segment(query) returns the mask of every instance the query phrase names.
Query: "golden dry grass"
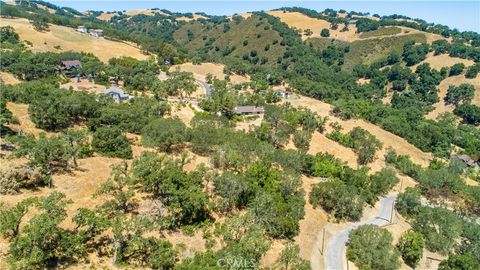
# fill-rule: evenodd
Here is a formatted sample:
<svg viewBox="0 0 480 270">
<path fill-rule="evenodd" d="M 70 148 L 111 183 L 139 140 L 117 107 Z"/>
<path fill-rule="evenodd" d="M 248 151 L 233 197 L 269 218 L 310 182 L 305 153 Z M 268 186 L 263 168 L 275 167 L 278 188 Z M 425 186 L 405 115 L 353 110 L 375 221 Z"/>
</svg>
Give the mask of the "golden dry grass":
<svg viewBox="0 0 480 270">
<path fill-rule="evenodd" d="M 435 119 L 441 114 L 445 112 L 451 112 L 454 110 L 454 106 L 445 104 L 444 99 L 447 93 L 448 87 L 451 85 L 457 86 L 464 83 L 470 84 L 474 86 L 475 90 L 475 95 L 473 101 L 472 99 L 472 103 L 480 107 L 480 75 L 473 79 L 467 79 L 462 75 L 458 75 L 460 76 L 455 76 L 449 77 L 443 80 L 440 84 L 438 88 L 439 90 L 438 94 L 440 99 L 440 101 L 434 105 L 434 110 L 427 114 L 426 117 L 428 119 Z"/>
<path fill-rule="evenodd" d="M 361 85 L 367 84 L 370 83 L 371 79 L 359 78 L 357 81 L 358 84 Z"/>
<path fill-rule="evenodd" d="M 191 120 L 192 120 L 195 115 L 195 113 L 192 109 L 192 108 L 187 105 L 188 106 L 173 106 L 172 111 L 172 116 L 176 116 L 177 117 L 186 125 L 190 127 Z"/>
<path fill-rule="evenodd" d="M 64 193 L 67 199 L 71 199 L 74 203 L 67 205 L 66 210 L 69 216 L 60 226 L 71 229 L 74 225 L 71 220 L 79 208 L 92 208 L 99 204 L 100 199 L 91 198 L 94 193 L 110 176 L 111 166 L 122 161 L 120 159 L 116 159 L 101 157 L 92 157 L 78 160 L 79 167 L 71 173 L 57 174 L 52 176 L 54 187 L 50 188 L 44 187 L 33 190 L 24 190 L 20 193 L 15 195 L 4 195 L 0 196 L 0 203 L 4 203 L 6 206 L 10 207 L 24 199 L 36 196 L 46 196 L 56 191 Z M 7 269 L 6 264 L 5 256 L 8 250 L 8 242 L 0 237 L 0 269 Z M 70 269 L 86 269 L 79 266 L 74 266 Z M 0 163 L 4 163 L 3 158 Z"/>
<path fill-rule="evenodd" d="M 235 129 L 247 132 L 253 128 L 255 127 L 259 127 L 261 124 L 263 120 L 263 115 L 259 115 L 258 117 L 253 119 L 248 117 L 243 120 L 236 123 Z"/>
<path fill-rule="evenodd" d="M 434 55 L 433 51 L 427 55 L 426 59 L 421 62 L 418 64 L 411 67 L 412 70 L 416 70 L 417 66 L 424 63 L 428 63 L 431 67 L 437 70 L 439 70 L 444 67 L 450 67 L 458 63 L 462 63 L 467 67 L 474 65 L 474 61 L 468 59 L 464 59 L 455 57 L 452 57 L 447 54 Z"/>
<path fill-rule="evenodd" d="M 314 155 L 320 152 L 325 152 L 335 156 L 335 157 L 339 158 L 343 161 L 347 162 L 348 165 L 353 168 L 357 168 L 358 167 L 357 163 L 357 159 L 356 155 L 351 148 L 346 147 L 336 142 L 329 139 L 323 134 L 315 132 L 312 137 L 308 153 Z"/>
<path fill-rule="evenodd" d="M 328 220 L 328 216 L 326 212 L 319 207 L 315 208 L 310 204 L 309 199 L 310 193 L 313 185 L 319 182 L 318 179 L 303 176 L 302 179 L 302 187 L 305 191 L 305 217 L 299 223 L 299 234 L 294 238 L 295 242 L 300 248 L 300 255 L 303 259 L 308 260 L 319 255 L 317 254 L 320 247 L 319 245 L 318 236 L 321 232 L 321 229 L 327 224 Z"/>
<path fill-rule="evenodd" d="M 242 13 L 238 15 L 242 16 L 244 19 L 246 19 L 252 16 L 252 13 Z"/>
<path fill-rule="evenodd" d="M 103 13 L 98 16 L 97 15 L 97 19 L 104 20 L 104 21 L 108 21 L 114 16 L 118 15 L 119 14 L 115 12 L 113 13 Z"/>
<path fill-rule="evenodd" d="M 0 71 L 0 81 L 8 85 L 14 85 L 19 83 L 22 82 L 18 79 L 12 74 L 8 72 L 6 72 Z"/>
<path fill-rule="evenodd" d="M 345 133 L 357 126 L 367 130 L 383 143 L 383 149 L 377 152 L 377 156 L 381 162 L 377 161 L 370 165 L 373 172 L 384 166 L 383 157 L 387 148 L 392 147 L 398 154 L 405 155 L 409 155 L 413 162 L 425 167 L 428 166 L 429 162 L 433 157 L 431 153 L 426 153 L 417 148 L 402 138 L 389 132 L 388 132 L 373 124 L 360 119 L 343 120 L 329 114 L 332 108 L 331 105 L 309 97 L 300 96 L 297 98 L 290 98 L 288 101 L 293 105 L 297 107 L 302 106 L 306 107 L 322 116 L 329 116 L 330 122 L 338 122 L 343 128 Z M 342 154 L 346 156 L 341 159 L 348 161 L 350 164 L 352 158 L 350 154 Z M 327 149 L 332 145 L 325 142 L 323 147 Z M 315 147 L 315 139 L 311 145 Z M 342 153 L 347 153 L 347 150 L 345 149 Z M 321 138 L 317 136 L 316 139 L 318 140 Z"/>
<path fill-rule="evenodd" d="M 37 4 L 37 7 L 46 11 L 50 13 L 51 14 L 55 14 L 56 11 L 55 10 L 43 5 L 39 4 Z"/>
<path fill-rule="evenodd" d="M 21 39 L 30 41 L 34 45 L 30 49 L 35 52 L 60 51 L 66 51 L 89 52 L 94 54 L 102 61 L 107 62 L 110 58 L 124 56 L 128 56 L 143 60 L 147 58 L 138 48 L 126 43 L 108 40 L 102 37 L 98 38 L 82 33 L 77 32 L 75 29 L 62 26 L 53 25 L 49 25 L 50 32 L 41 32 L 35 31 L 33 27 L 27 19 L 12 19 L 2 18 L 0 21 L 0 26 L 8 25 L 13 27 L 20 36 Z M 60 46 L 60 49 L 55 49 L 54 46 Z"/>
<path fill-rule="evenodd" d="M 193 18 L 186 17 L 184 16 L 176 18 L 176 20 L 181 21 L 188 21 L 186 22 L 199 19 L 203 18 L 207 18 L 206 17 L 201 15 L 195 14 L 193 14 Z"/>
<path fill-rule="evenodd" d="M 211 74 L 219 79 L 225 79 L 224 69 L 224 65 L 215 63 L 204 63 L 197 65 L 190 63 L 183 63 L 185 64 L 175 65 L 170 68 L 171 71 L 175 70 L 178 68 L 179 70 L 193 73 L 195 78 L 201 80 L 205 80 L 207 74 Z M 248 82 L 249 78 L 244 76 L 236 75 L 231 75 L 230 78 L 233 84 L 239 83 Z"/>
<path fill-rule="evenodd" d="M 125 14 L 129 16 L 133 16 L 142 14 L 145 15 L 152 16 L 156 14 L 167 15 L 167 14 L 159 10 L 129 10 L 131 11 L 127 11 L 123 14 Z"/>
<path fill-rule="evenodd" d="M 349 25 L 349 31 L 343 32 L 340 31 L 343 26 L 339 26 L 337 30 L 331 30 L 329 21 L 309 17 L 299 12 L 268 11 L 268 14 L 278 17 L 281 21 L 294 28 L 300 29 L 302 30 L 302 38 L 304 40 L 310 37 L 320 37 L 320 33 L 323 28 L 329 29 L 331 38 L 349 42 L 361 40 L 360 34 L 356 33 L 356 25 Z M 400 33 L 388 36 L 398 36 L 411 34 L 422 33 L 427 37 L 427 43 L 431 44 L 434 41 L 440 39 L 446 39 L 439 35 L 424 32 L 414 29 L 406 27 L 398 27 L 403 31 Z M 303 33 L 304 29 L 309 29 L 313 31 L 313 35 L 309 36 L 305 36 Z M 373 37 L 363 38 L 363 40 L 368 39 L 377 39 L 385 36 L 375 36 Z M 371 19 L 377 19 L 368 17 Z"/>
<path fill-rule="evenodd" d="M 402 33 L 405 34 L 412 34 L 421 33 L 425 35 L 427 43 L 430 44 L 434 41 L 442 39 L 449 41 L 451 41 L 451 38 L 446 38 L 440 35 L 431 33 L 425 32 L 415 29 L 407 27 L 401 26 L 396 26 L 402 29 Z"/>
<path fill-rule="evenodd" d="M 289 26 L 294 28 L 301 29 L 302 39 L 306 39 L 310 37 L 320 37 L 321 30 L 325 28 L 330 30 L 330 38 L 333 38 L 349 42 L 360 39 L 359 34 L 356 33 L 356 28 L 353 24 L 349 26 L 349 31 L 342 32 L 340 31 L 342 27 L 340 26 L 338 30 L 334 30 L 330 29 L 330 24 L 328 21 L 309 17 L 299 12 L 293 12 L 273 11 L 269 11 L 268 14 L 278 17 L 281 21 L 285 23 Z M 310 29 L 314 33 L 310 36 L 303 35 L 303 30 Z"/>
<path fill-rule="evenodd" d="M 18 120 L 19 124 L 9 124 L 9 127 L 14 130 L 19 131 L 36 136 L 38 136 L 41 132 L 45 132 L 48 136 L 54 133 L 46 132 L 41 129 L 35 127 L 35 124 L 31 120 L 28 113 L 28 104 L 22 104 L 7 102 L 7 109 L 12 112 L 13 116 Z"/>
</svg>

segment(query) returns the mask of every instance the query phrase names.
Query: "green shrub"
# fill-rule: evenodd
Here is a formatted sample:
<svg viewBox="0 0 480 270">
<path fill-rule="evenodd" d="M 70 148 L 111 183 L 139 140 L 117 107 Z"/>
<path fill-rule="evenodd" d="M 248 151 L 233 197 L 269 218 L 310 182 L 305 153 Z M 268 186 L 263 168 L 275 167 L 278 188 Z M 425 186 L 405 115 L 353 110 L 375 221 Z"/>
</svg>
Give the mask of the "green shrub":
<svg viewBox="0 0 480 270">
<path fill-rule="evenodd" d="M 349 234 L 349 239 L 347 249 L 347 258 L 355 263 L 356 266 L 360 269 L 379 269 L 388 270 L 399 269 L 400 265 L 399 254 L 393 249 L 392 242 L 393 239 L 391 233 L 387 230 L 374 225 L 363 225 L 353 230 Z"/>
<path fill-rule="evenodd" d="M 406 264 L 413 268 L 415 268 L 418 264 L 423 255 L 423 250 L 425 243 L 422 234 L 416 232 L 409 230 L 402 234 L 396 248 L 400 251 L 402 257 Z"/>
<path fill-rule="evenodd" d="M 118 127 L 100 127 L 93 133 L 92 147 L 94 151 L 102 155 L 109 157 L 114 157 L 123 158 L 127 159 L 132 157 L 132 150 L 129 142 L 127 138 Z"/>
</svg>

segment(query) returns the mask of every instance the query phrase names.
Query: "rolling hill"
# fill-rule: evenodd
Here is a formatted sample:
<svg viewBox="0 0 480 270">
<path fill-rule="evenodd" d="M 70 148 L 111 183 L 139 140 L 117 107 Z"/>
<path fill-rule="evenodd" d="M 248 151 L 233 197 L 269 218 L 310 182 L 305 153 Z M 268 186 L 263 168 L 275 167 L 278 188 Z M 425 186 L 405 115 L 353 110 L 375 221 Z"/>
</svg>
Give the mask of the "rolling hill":
<svg viewBox="0 0 480 270">
<path fill-rule="evenodd" d="M 413 269 L 410 260 L 400 256 L 399 244 L 412 231 L 422 244 L 416 251 L 416 268 L 428 269 L 451 263 L 479 265 L 478 216 L 480 212 L 480 173 L 475 164 L 480 158 L 480 132 L 476 107 L 480 105 L 480 46 L 478 33 L 462 32 L 397 15 L 383 17 L 355 12 L 290 8 L 228 16 L 216 16 L 151 9 L 115 12 L 89 11 L 84 13 L 40 1 L 16 2 L 0 12 L 1 42 L 0 83 L 0 268 L 125 269 L 222 269 L 218 261 L 247 263 L 252 268 L 324 269 L 326 265 L 340 265 L 344 268 Z M 365 236 L 362 260 L 351 255 L 357 245 L 344 245 L 349 230 L 365 222 L 384 224 Z M 473 92 L 454 93 L 458 103 L 447 106 L 444 102 L 449 85 L 472 84 Z M 104 29 L 105 38 L 97 38 L 74 30 L 79 24 Z M 83 66 L 70 71 L 58 68 L 59 61 L 80 59 Z M 103 93 L 109 87 L 117 87 L 118 101 Z M 340 256 L 329 256 L 330 242 L 334 246 Z M 236 113 L 253 109 L 261 112 L 254 115 Z M 451 72 L 453 64 L 463 64 L 461 71 Z M 471 110 L 459 114 L 456 109 L 465 105 Z M 69 52 L 89 52 L 99 58 Z M 375 268 L 364 264 L 372 257 Z M 378 251 L 392 260 L 380 260 Z M 383 245 L 368 246 L 381 238 Z"/>
<path fill-rule="evenodd" d="M 48 32 L 41 32 L 35 31 L 33 27 L 29 21 L 25 19 L 11 19 L 3 18 L 0 21 L 0 26 L 12 26 L 19 35 L 21 39 L 31 45 L 30 49 L 35 52 L 58 51 L 67 51 L 88 52 L 92 53 L 105 62 L 114 57 L 129 56 L 139 59 L 145 59 L 148 57 L 143 54 L 139 48 L 127 42 L 109 40 L 102 37 L 95 37 L 78 32 L 74 29 L 67 27 L 55 25 L 50 25 Z"/>
</svg>

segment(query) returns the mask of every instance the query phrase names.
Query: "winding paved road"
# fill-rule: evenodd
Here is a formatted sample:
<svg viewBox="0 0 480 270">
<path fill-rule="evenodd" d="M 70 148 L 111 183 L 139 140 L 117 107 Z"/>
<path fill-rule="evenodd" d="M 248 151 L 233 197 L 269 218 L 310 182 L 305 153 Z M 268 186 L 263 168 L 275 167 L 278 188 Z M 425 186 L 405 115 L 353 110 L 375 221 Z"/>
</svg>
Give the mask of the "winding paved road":
<svg viewBox="0 0 480 270">
<path fill-rule="evenodd" d="M 210 97 L 212 90 L 210 86 L 204 81 L 196 79 L 197 82 L 202 85 L 202 86 L 205 90 L 207 99 L 209 97 Z"/>
<path fill-rule="evenodd" d="M 381 226 L 389 223 L 391 212 L 397 196 L 388 196 L 380 199 L 380 209 L 377 217 L 372 218 L 365 221 L 353 224 L 343 230 L 332 237 L 329 241 L 327 247 L 325 262 L 325 268 L 329 270 L 339 270 L 344 269 L 344 263 L 346 262 L 345 255 L 345 248 L 348 241 L 348 236 L 350 231 L 362 225 L 371 224 Z"/>
</svg>

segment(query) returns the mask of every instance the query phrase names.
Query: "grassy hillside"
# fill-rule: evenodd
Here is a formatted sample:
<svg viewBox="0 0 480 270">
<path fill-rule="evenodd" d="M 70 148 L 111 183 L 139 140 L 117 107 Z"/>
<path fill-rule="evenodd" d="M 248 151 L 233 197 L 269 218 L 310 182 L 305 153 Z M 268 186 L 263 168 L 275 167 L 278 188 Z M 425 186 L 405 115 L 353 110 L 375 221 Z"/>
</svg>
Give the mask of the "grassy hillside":
<svg viewBox="0 0 480 270">
<path fill-rule="evenodd" d="M 426 38 L 424 34 L 419 33 L 415 34 L 378 38 L 372 39 L 358 40 L 351 42 L 336 42 L 342 46 L 349 46 L 350 50 L 345 55 L 345 62 L 343 66 L 343 70 L 351 70 L 355 65 L 363 63 L 368 64 L 384 58 L 394 51 L 401 53 L 404 44 L 409 41 L 413 41 L 417 43 L 426 43 Z M 306 41 L 310 43 L 315 47 L 319 49 L 325 49 L 330 44 L 332 44 L 332 39 L 326 38 L 311 38 Z"/>
<path fill-rule="evenodd" d="M 102 37 L 98 38 L 86 34 L 78 33 L 75 29 L 63 26 L 53 25 L 49 26 L 49 31 L 43 32 L 36 31 L 30 22 L 25 19 L 11 19 L 3 18 L 0 22 L 0 26 L 12 26 L 19 35 L 21 40 L 29 41 L 32 45 L 30 49 L 35 52 L 39 52 L 54 51 L 58 52 L 65 51 L 89 52 L 94 54 L 101 60 L 105 62 L 113 57 L 126 56 L 130 56 L 139 59 L 145 59 L 148 57 L 142 53 L 140 49 L 130 44 L 124 42 L 108 40 Z"/>
<path fill-rule="evenodd" d="M 366 38 L 383 36 L 399 34 L 402 32 L 402 29 L 397 27 L 384 27 L 386 28 L 381 28 L 377 30 L 361 33 L 360 36 L 362 38 Z"/>
</svg>

